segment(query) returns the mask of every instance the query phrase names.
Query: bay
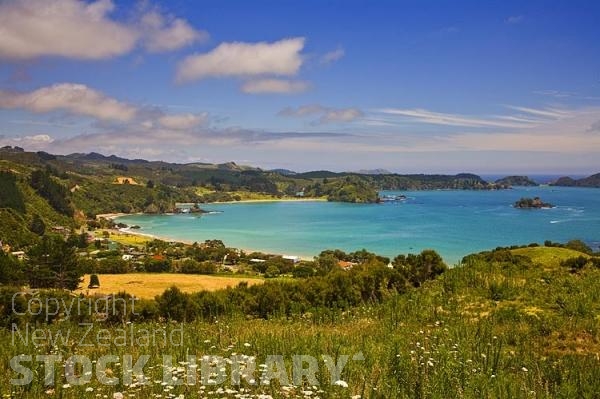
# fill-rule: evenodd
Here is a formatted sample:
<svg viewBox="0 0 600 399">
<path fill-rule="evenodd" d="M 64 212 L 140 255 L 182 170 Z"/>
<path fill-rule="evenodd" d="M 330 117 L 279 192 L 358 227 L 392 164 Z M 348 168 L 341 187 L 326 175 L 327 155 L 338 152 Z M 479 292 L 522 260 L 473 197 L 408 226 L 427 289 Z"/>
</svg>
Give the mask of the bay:
<svg viewBox="0 0 600 399">
<path fill-rule="evenodd" d="M 416 253 L 428 248 L 437 250 L 449 264 L 454 264 L 467 254 L 500 246 L 536 242 L 541 243 L 545 240 L 565 242 L 571 239 L 580 239 L 597 249 L 600 243 L 600 189 L 552 187 L 517 187 L 511 190 L 493 191 L 439 191 L 385 192 L 381 194 L 405 194 L 407 201 L 378 204 L 356 204 L 325 202 L 277 202 L 214 204 L 202 204 L 202 208 L 216 213 L 197 215 L 186 214 L 170 215 L 129 215 L 118 218 L 118 222 L 141 226 L 140 233 L 176 240 L 201 242 L 210 239 L 221 239 L 227 246 L 296 256 L 311 257 L 323 250 L 338 248 L 347 251 L 363 249 L 391 257 L 401 253 Z M 520 198 L 539 196 L 543 201 L 555 204 L 556 208 L 526 210 L 513 208 L 512 204 Z"/>
</svg>

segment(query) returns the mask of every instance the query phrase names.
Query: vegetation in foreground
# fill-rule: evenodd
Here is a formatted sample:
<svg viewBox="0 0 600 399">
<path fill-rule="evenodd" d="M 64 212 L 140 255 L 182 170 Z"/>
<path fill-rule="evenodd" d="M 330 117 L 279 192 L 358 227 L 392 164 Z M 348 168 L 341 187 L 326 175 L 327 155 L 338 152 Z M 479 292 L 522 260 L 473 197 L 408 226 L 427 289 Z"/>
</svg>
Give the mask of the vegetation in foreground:
<svg viewBox="0 0 600 399">
<path fill-rule="evenodd" d="M 600 273 L 598 258 L 591 254 L 556 246 L 533 246 L 511 249 L 499 249 L 466 257 L 462 264 L 403 292 L 382 290 L 380 300 L 363 300 L 353 306 L 321 307 L 299 312 L 279 313 L 275 311 L 264 317 L 249 317 L 235 312 L 215 312 L 208 317 L 184 323 L 183 345 L 162 344 L 149 346 L 81 346 L 76 343 L 85 330 L 75 327 L 69 340 L 52 345 L 44 339 L 39 347 L 17 340 L 14 346 L 6 345 L 1 350 L 2 394 L 14 397 L 91 397 L 97 395 L 143 397 L 228 397 L 417 398 L 454 396 L 468 398 L 551 398 L 596 397 L 600 385 L 599 334 L 600 291 L 597 286 Z M 238 386 L 226 381 L 219 385 L 199 383 L 192 385 L 163 384 L 161 363 L 163 353 L 176 357 L 171 371 L 181 380 L 195 371 L 186 364 L 186 355 L 240 355 L 245 362 L 256 362 L 256 378 L 258 382 L 267 354 L 283 354 L 291 382 L 291 356 L 298 354 L 339 356 L 361 352 L 365 360 L 348 361 L 337 385 L 331 385 L 326 367 L 321 363 L 317 375 L 319 385 L 282 386 L 275 381 L 270 385 L 251 385 L 246 379 Z M 134 360 L 144 353 L 151 356 L 145 371 L 150 385 L 117 383 L 114 387 L 93 383 L 82 386 L 68 385 L 57 367 L 57 384 L 53 387 L 43 386 L 43 365 L 36 366 L 36 380 L 26 387 L 11 387 L 7 380 L 16 374 L 8 367 L 10 357 L 21 353 L 50 353 L 63 355 L 63 359 L 75 353 L 96 358 L 104 354 L 132 354 Z M 155 321 L 132 323 L 136 330 L 165 328 L 170 331 L 178 325 Z M 46 325 L 41 321 L 36 324 L 54 333 L 73 325 L 73 321 L 57 319 Z M 118 361 L 102 372 L 119 378 L 128 366 Z M 104 328 L 119 329 L 124 320 L 94 323 L 93 334 Z M 11 330 L 1 330 L 0 339 L 11 343 Z M 363 268 L 341 271 L 349 276 L 365 273 Z M 581 267 L 573 268 L 571 259 L 586 259 Z"/>
</svg>

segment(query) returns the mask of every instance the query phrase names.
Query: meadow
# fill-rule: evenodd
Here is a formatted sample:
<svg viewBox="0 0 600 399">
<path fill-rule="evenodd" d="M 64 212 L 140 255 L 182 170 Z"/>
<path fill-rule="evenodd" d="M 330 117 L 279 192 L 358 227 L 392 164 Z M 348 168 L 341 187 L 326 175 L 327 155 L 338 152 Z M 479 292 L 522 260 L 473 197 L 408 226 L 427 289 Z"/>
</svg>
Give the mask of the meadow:
<svg viewBox="0 0 600 399">
<path fill-rule="evenodd" d="M 600 389 L 600 291 L 598 287 L 600 269 L 589 265 L 576 272 L 561 266 L 560 261 L 582 254 L 567 249 L 539 247 L 513 250 L 512 255 L 529 255 L 531 262 L 473 259 L 403 294 L 389 294 L 380 304 L 369 304 L 338 311 L 322 310 L 284 317 L 249 319 L 242 315 L 183 323 L 182 342 L 160 342 L 154 345 L 98 346 L 85 347 L 77 344 L 84 329 L 75 327 L 69 340 L 51 345 L 46 342 L 37 347 L 19 340 L 0 349 L 1 394 L 5 397 L 108 397 L 307 398 L 596 398 Z M 36 363 L 33 382 L 25 387 L 10 386 L 9 379 L 19 377 L 9 367 L 10 357 L 22 354 L 60 354 L 63 362 L 74 353 L 96 359 L 105 354 L 116 355 L 118 360 L 99 371 L 101 375 L 120 379 L 114 386 L 98 384 L 95 370 L 90 383 L 79 386 L 68 383 L 60 366 L 55 369 L 56 386 L 45 387 L 43 363 Z M 311 355 L 319 360 L 315 381 L 292 384 L 292 355 Z M 261 385 L 270 366 L 268 355 L 283 355 L 288 385 L 273 379 L 269 385 Z M 132 354 L 134 364 L 141 354 L 150 357 L 143 370 L 149 384 L 144 385 L 135 377 L 129 382 L 122 380 L 132 369 L 124 357 Z M 323 354 L 339 360 L 343 354 L 350 356 L 337 381 L 332 384 L 328 367 L 321 359 Z M 223 382 L 218 381 L 219 369 L 229 376 L 233 370 L 232 356 L 240 356 L 242 379 L 240 385 L 232 384 L 229 377 Z M 134 330 L 164 329 L 168 332 L 181 326 L 175 323 L 133 323 Z M 71 328 L 70 321 L 60 321 L 45 327 L 54 332 Z M 125 326 L 94 323 L 92 334 L 106 328 L 117 330 Z M 11 331 L 1 330 L 2 342 L 11 343 Z M 165 366 L 163 357 L 165 353 L 174 356 L 172 363 Z M 197 368 L 188 362 L 190 354 L 198 357 Z M 212 357 L 201 360 L 203 356 L 222 356 L 225 362 Z M 193 381 L 186 378 L 200 375 L 206 378 Z M 177 378 L 164 381 L 164 372 Z"/>
<path fill-rule="evenodd" d="M 265 280 L 259 278 L 220 276 L 189 274 L 157 273 L 128 273 L 124 274 L 103 274 L 99 275 L 100 283 L 100 287 L 95 289 L 87 289 L 90 279 L 90 275 L 84 275 L 82 287 L 74 292 L 77 294 L 82 293 L 87 295 L 100 294 L 110 294 L 124 291 L 131 295 L 141 299 L 152 299 L 156 296 L 162 294 L 165 290 L 171 286 L 176 286 L 183 292 L 191 293 L 205 290 L 208 291 L 214 291 L 238 285 L 241 282 L 246 282 L 250 285 L 259 284 Z"/>
</svg>

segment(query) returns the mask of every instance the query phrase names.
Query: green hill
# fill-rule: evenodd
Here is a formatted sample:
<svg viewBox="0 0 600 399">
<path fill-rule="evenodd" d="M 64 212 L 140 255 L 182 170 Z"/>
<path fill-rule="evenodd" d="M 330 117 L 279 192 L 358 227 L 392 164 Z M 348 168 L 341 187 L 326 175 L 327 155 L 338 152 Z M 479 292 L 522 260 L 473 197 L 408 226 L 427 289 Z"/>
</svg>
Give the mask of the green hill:
<svg viewBox="0 0 600 399">
<path fill-rule="evenodd" d="M 551 185 L 557 186 L 578 187 L 583 187 L 600 188 L 600 173 L 598 173 L 584 178 L 578 179 L 574 179 L 570 177 L 561 177 Z"/>
</svg>

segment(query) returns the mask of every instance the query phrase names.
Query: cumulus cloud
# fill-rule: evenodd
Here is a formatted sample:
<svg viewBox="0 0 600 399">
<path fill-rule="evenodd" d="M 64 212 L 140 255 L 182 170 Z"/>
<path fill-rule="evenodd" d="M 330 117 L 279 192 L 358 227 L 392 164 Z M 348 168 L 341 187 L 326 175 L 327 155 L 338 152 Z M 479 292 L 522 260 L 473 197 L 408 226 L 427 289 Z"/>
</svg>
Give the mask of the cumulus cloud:
<svg viewBox="0 0 600 399">
<path fill-rule="evenodd" d="M 345 51 L 342 47 L 337 49 L 329 52 L 325 54 L 321 57 L 320 62 L 323 64 L 330 64 L 344 57 L 345 53 Z"/>
<path fill-rule="evenodd" d="M 165 115 L 158 118 L 158 121 L 162 127 L 169 129 L 179 130 L 190 129 L 196 127 L 205 123 L 208 119 L 208 113 L 195 114 L 187 113 L 188 114 Z"/>
<path fill-rule="evenodd" d="M 286 76 L 293 76 L 298 72 L 304 61 L 300 53 L 304 46 L 305 38 L 299 37 L 272 42 L 246 43 L 241 42 L 223 43 L 208 53 L 191 55 L 186 58 L 178 65 L 176 77 L 177 82 L 184 82 L 214 77 L 245 77 L 271 75 Z"/>
<path fill-rule="evenodd" d="M 141 19 L 141 25 L 145 34 L 145 47 L 151 52 L 159 52 L 170 51 L 190 45 L 198 41 L 202 41 L 208 39 L 208 33 L 196 30 L 184 20 L 179 18 L 172 18 L 168 20 L 161 14 L 156 11 L 152 11 L 143 15 Z"/>
<path fill-rule="evenodd" d="M 245 93 L 254 94 L 278 93 L 276 94 L 296 93 L 306 91 L 310 86 L 308 82 L 302 81 L 297 81 L 281 79 L 260 79 L 258 80 L 251 80 L 244 83 L 240 89 Z"/>
<path fill-rule="evenodd" d="M 115 7 L 111 0 L 98 0 L 91 2 L 72 0 L 14 0 L 0 2 L 0 58 L 14 60 L 24 60 L 47 56 L 57 56 L 86 60 L 105 59 L 125 54 L 133 50 L 141 40 L 147 49 L 154 52 L 172 50 L 192 43 L 204 37 L 205 33 L 194 30 L 186 21 L 179 19 L 167 19 L 157 12 L 148 13 L 128 24 L 111 19 L 110 15 Z"/>
<path fill-rule="evenodd" d="M 279 116 L 298 117 L 302 117 L 314 115 L 321 116 L 312 124 L 321 124 L 345 122 L 351 122 L 365 115 L 359 108 L 335 108 L 327 107 L 317 104 L 309 104 L 311 105 L 306 105 L 296 108 L 286 107 L 278 113 Z"/>
<path fill-rule="evenodd" d="M 64 111 L 72 114 L 92 117 L 106 121 L 128 121 L 134 118 L 136 111 L 135 107 L 107 96 L 100 92 L 81 84 L 67 83 L 61 83 L 41 88 L 31 92 L 15 92 L 0 90 L 0 108 L 12 109 L 19 108 L 28 110 L 37 113 L 45 113 L 55 111 Z"/>
</svg>

